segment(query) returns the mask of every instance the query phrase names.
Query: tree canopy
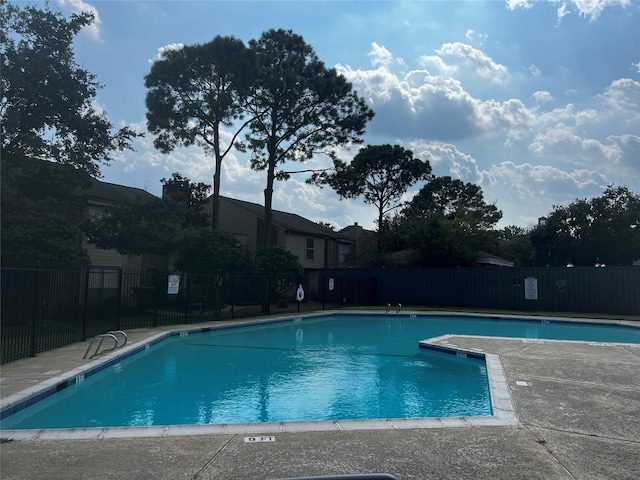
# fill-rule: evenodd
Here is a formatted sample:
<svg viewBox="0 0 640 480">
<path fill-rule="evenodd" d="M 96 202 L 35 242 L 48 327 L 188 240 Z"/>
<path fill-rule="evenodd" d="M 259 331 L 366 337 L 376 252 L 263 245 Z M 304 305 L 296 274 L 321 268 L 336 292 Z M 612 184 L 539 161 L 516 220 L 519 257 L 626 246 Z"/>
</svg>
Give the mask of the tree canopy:
<svg viewBox="0 0 640 480">
<path fill-rule="evenodd" d="M 95 21 L 91 13 L 74 14 L 68 19 L 47 9 L 41 10 L 33 6 L 26 6 L 21 9 L 3 0 L 0 4 L 0 22 L 3 26 L 0 38 L 2 57 L 2 100 L 0 105 L 2 140 L 2 159 L 17 163 L 27 159 L 36 159 L 72 165 L 94 176 L 99 176 L 99 162 L 107 163 L 111 152 L 131 147 L 130 140 L 136 135 L 126 126 L 113 133 L 113 127 L 104 113 L 95 108 L 93 102 L 101 86 L 94 75 L 76 64 L 72 44 L 73 40 L 80 30 Z"/>
<path fill-rule="evenodd" d="M 578 199 L 565 206 L 555 206 L 544 222 L 531 231 L 531 239 L 535 252 L 535 262 L 539 265 L 548 265 L 561 266 L 569 264 L 591 266 L 596 264 L 617 265 L 629 265 L 634 261 L 640 259 L 640 195 L 623 186 L 614 187 L 609 185 L 601 196 L 588 199 Z"/>
<path fill-rule="evenodd" d="M 423 161 L 413 157 L 413 152 L 398 145 L 386 145 L 367 146 L 361 149 L 351 162 L 347 163 L 339 159 L 333 159 L 334 171 L 330 173 L 325 172 L 312 176 L 311 181 L 321 185 L 328 185 L 336 191 L 341 198 L 354 198 L 363 195 L 365 203 L 376 205 L 378 209 L 378 230 L 382 230 L 384 217 L 393 210 L 401 206 L 402 197 L 410 187 L 419 181 L 431 179 L 431 167 L 428 161 Z"/>
<path fill-rule="evenodd" d="M 493 228 L 503 215 L 496 205 L 485 202 L 481 187 L 472 183 L 466 183 L 458 179 L 453 179 L 449 176 L 436 177 L 424 186 L 412 200 L 404 213 L 405 216 L 411 216 L 421 218 L 427 218 L 437 216 L 443 217 L 452 221 L 467 233 L 482 232 Z"/>
<path fill-rule="evenodd" d="M 249 45 L 255 56 L 257 68 L 257 74 L 248 105 L 253 117 L 243 146 L 251 151 L 251 165 L 255 170 L 267 170 L 267 183 L 264 191 L 265 201 L 265 223 L 263 243 L 268 246 L 271 228 L 273 187 L 275 179 L 286 179 L 288 175 L 284 172 L 276 170 L 278 166 L 288 161 L 306 161 L 319 152 L 333 157 L 337 148 L 359 142 L 367 123 L 373 116 L 373 112 L 356 93 L 349 82 L 334 69 L 327 69 L 303 38 L 290 30 L 272 29 L 263 33 L 259 39 L 250 41 Z"/>
<path fill-rule="evenodd" d="M 101 249 L 115 249 L 122 254 L 150 254 L 167 255 L 178 250 L 193 236 L 200 236 L 197 230 L 207 227 L 207 218 L 203 210 L 209 188 L 206 184 L 193 182 L 176 172 L 168 179 L 162 179 L 164 197 L 160 199 L 150 197 L 138 198 L 132 203 L 121 203 L 110 207 L 100 216 L 90 217 L 85 228 L 90 243 Z"/>
<path fill-rule="evenodd" d="M 131 140 L 137 135 L 127 127 L 115 130 L 104 112 L 96 109 L 94 101 L 101 86 L 93 74 L 79 66 L 75 60 L 72 44 L 76 35 L 95 20 L 90 13 L 73 14 L 69 19 L 61 14 L 31 6 L 20 8 L 3 0 L 0 4 L 0 50 L 2 55 L 0 115 L 1 143 L 0 158 L 2 173 L 2 253 L 5 258 L 14 256 L 70 262 L 89 261 L 81 246 L 79 194 L 90 178 L 100 176 L 100 165 L 108 163 L 113 151 L 131 148 Z"/>
<path fill-rule="evenodd" d="M 236 139 L 247 123 L 236 124 L 246 113 L 246 97 L 256 75 L 251 53 L 242 41 L 233 37 L 217 36 L 208 43 L 191 45 L 164 52 L 163 56 L 152 64 L 150 72 L 145 78 L 145 86 L 149 89 L 146 97 L 147 113 L 147 125 L 150 132 L 156 135 L 154 146 L 165 154 L 178 146 L 198 145 L 215 158 L 213 181 L 213 229 L 219 228 L 219 203 L 221 166 L 224 158 L 233 146 Z M 229 128 L 234 127 L 231 140 L 225 143 L 221 137 L 221 126 Z"/>
<path fill-rule="evenodd" d="M 253 266 L 253 256 L 251 251 L 246 247 L 240 244 L 232 235 L 222 231 L 201 228 L 193 231 L 191 235 L 186 236 L 180 246 L 178 256 L 175 262 L 176 268 L 183 272 L 196 273 L 205 273 L 218 272 L 223 273 L 232 272 L 239 273 L 250 272 Z"/>
<path fill-rule="evenodd" d="M 297 256 L 288 251 L 278 247 L 268 246 L 263 246 L 257 249 L 255 256 L 255 272 L 261 275 L 279 275 L 287 279 L 296 279 L 304 272 Z"/>
<path fill-rule="evenodd" d="M 435 266 L 474 265 L 481 250 L 494 250 L 497 235 L 493 228 L 503 215 L 495 205 L 485 202 L 481 186 L 444 176 L 435 178 L 426 184 L 392 223 L 394 233 L 396 248 L 408 249 L 414 252 L 410 261 L 419 266 Z"/>
</svg>

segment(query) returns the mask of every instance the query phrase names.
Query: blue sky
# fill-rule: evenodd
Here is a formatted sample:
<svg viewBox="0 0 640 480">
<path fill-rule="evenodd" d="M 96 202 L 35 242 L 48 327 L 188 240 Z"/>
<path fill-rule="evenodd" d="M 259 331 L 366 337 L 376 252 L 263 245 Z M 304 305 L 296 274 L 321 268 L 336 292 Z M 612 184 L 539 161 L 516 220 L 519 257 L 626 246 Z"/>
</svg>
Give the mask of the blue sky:
<svg viewBox="0 0 640 480">
<path fill-rule="evenodd" d="M 314 48 L 320 59 L 346 76 L 377 114 L 364 135 L 365 144 L 398 143 L 413 151 L 415 156 L 430 162 L 436 175 L 448 175 L 481 185 L 486 201 L 495 202 L 504 215 L 500 225 L 532 226 L 555 205 L 601 194 L 607 184 L 624 185 L 640 192 L 640 2 L 635 0 L 345 1 L 145 1 L 141 0 L 105 1 L 58 0 L 50 6 L 67 14 L 81 10 L 93 10 L 97 21 L 79 35 L 75 44 L 77 61 L 104 85 L 97 98 L 97 106 L 105 110 L 112 123 L 146 131 L 144 77 L 161 49 L 174 45 L 207 42 L 217 35 L 232 35 L 247 42 L 269 28 L 290 28 Z M 178 171 L 194 181 L 212 182 L 213 161 L 196 147 L 178 149 L 166 155 L 154 150 L 149 134 L 135 142 L 136 151 L 117 154 L 111 164 L 102 168 L 103 180 L 144 189 L 159 196 L 161 192 L 160 180 Z M 377 211 L 360 199 L 340 200 L 333 191 L 304 184 L 305 176 L 300 174 L 275 185 L 274 207 L 342 228 L 355 222 L 373 229 Z M 247 155 L 233 152 L 224 161 L 221 190 L 224 195 L 262 204 L 266 173 L 250 171 Z M 317 157 L 305 163 L 303 168 L 325 168 L 329 159 Z M 345 160 L 356 154 L 358 148 L 340 153 Z M 283 170 L 300 170 L 301 164 L 285 165 Z M 408 201 L 422 186 L 418 185 L 406 194 Z"/>
</svg>

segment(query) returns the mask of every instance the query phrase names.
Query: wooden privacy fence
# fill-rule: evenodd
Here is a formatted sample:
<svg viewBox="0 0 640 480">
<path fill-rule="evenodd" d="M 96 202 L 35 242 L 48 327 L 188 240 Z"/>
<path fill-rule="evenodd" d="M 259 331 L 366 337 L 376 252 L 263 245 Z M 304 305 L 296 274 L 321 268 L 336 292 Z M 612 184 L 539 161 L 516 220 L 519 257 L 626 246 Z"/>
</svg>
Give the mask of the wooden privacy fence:
<svg viewBox="0 0 640 480">
<path fill-rule="evenodd" d="M 461 268 L 439 269 L 345 269 L 325 270 L 322 274 L 322 288 L 327 289 L 330 282 L 336 285 L 361 279 L 376 288 L 376 304 L 381 305 L 400 303 L 404 305 L 445 307 L 462 307 L 525 311 L 591 313 L 625 315 L 640 315 L 640 267 L 583 267 Z M 344 298 L 344 303 L 350 304 L 355 295 L 351 292 L 351 298 Z"/>
</svg>

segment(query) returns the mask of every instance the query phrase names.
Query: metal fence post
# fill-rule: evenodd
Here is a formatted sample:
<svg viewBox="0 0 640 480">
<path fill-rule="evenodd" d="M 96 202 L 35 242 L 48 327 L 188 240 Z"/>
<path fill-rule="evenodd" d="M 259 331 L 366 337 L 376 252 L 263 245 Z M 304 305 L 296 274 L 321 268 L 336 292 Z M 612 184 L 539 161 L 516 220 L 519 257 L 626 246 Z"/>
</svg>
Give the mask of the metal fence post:
<svg viewBox="0 0 640 480">
<path fill-rule="evenodd" d="M 187 275 L 185 275 L 185 288 L 184 292 L 185 312 L 185 318 L 184 323 L 187 324 L 189 323 L 189 297 L 190 277 Z"/>
<path fill-rule="evenodd" d="M 85 276 L 83 302 L 83 315 L 82 334 L 82 338 L 84 342 L 87 338 L 87 309 L 89 288 L 90 276 L 90 271 L 91 267 L 83 267 L 83 269 Z"/>
<path fill-rule="evenodd" d="M 231 318 L 233 321 L 234 317 L 234 308 L 235 300 L 234 296 L 235 290 L 235 274 L 232 274 L 231 277 Z"/>
<path fill-rule="evenodd" d="M 158 316 L 157 309 L 158 299 L 159 295 L 157 291 L 158 287 L 158 273 L 154 271 L 153 276 L 153 293 L 152 297 L 153 305 L 153 326 L 154 328 L 158 326 Z M 142 272 L 146 276 L 146 272 Z M 145 284 L 147 279 L 145 277 Z"/>
<path fill-rule="evenodd" d="M 34 311 L 32 316 L 30 338 L 29 352 L 29 356 L 34 357 L 36 356 L 37 346 L 37 319 L 39 315 L 41 299 L 40 298 L 40 278 L 42 271 L 38 269 L 35 272 L 36 287 L 34 292 L 35 296 L 33 306 L 34 304 Z"/>
<path fill-rule="evenodd" d="M 121 317 L 121 313 L 122 291 L 123 273 L 123 269 L 121 268 L 119 269 L 118 284 L 117 299 L 116 308 L 117 326 L 116 330 L 122 330 Z"/>
</svg>

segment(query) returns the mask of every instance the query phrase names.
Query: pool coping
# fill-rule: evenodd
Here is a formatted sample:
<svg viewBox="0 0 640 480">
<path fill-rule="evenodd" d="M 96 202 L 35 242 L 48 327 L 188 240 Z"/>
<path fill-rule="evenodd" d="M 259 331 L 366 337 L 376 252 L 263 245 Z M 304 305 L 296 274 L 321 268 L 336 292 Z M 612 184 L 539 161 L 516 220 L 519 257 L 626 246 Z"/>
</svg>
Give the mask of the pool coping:
<svg viewBox="0 0 640 480">
<path fill-rule="evenodd" d="M 0 430 L 1 437 L 21 440 L 158 437 L 220 434 L 303 432 L 345 430 L 369 430 L 458 427 L 501 426 L 519 424 L 502 364 L 499 355 L 447 345 L 448 339 L 452 337 L 465 337 L 518 340 L 524 342 L 570 342 L 605 345 L 636 345 L 620 343 L 541 339 L 451 334 L 446 334 L 417 342 L 420 348 L 457 356 L 484 359 L 487 369 L 492 410 L 492 415 L 473 417 L 444 417 L 288 422 L 240 423 L 234 424 L 183 425 L 132 427 L 104 427 L 65 429 Z M 356 311 L 330 311 L 319 313 L 290 315 L 276 318 L 258 319 L 240 324 L 215 325 L 204 327 L 177 328 L 152 335 L 140 342 L 106 354 L 97 360 L 72 369 L 0 400 L 0 418 L 5 418 L 57 392 L 82 381 L 86 378 L 120 361 L 172 336 L 257 325 L 285 322 L 292 322 L 323 316 L 344 314 L 391 315 L 384 312 Z M 422 316 L 456 316 L 501 319 L 513 319 L 536 322 L 549 321 L 556 322 L 614 324 L 639 328 L 637 323 L 621 320 L 611 320 L 553 317 L 535 317 L 512 315 L 471 314 L 452 312 L 434 312 L 404 311 L 399 315 Z"/>
</svg>

